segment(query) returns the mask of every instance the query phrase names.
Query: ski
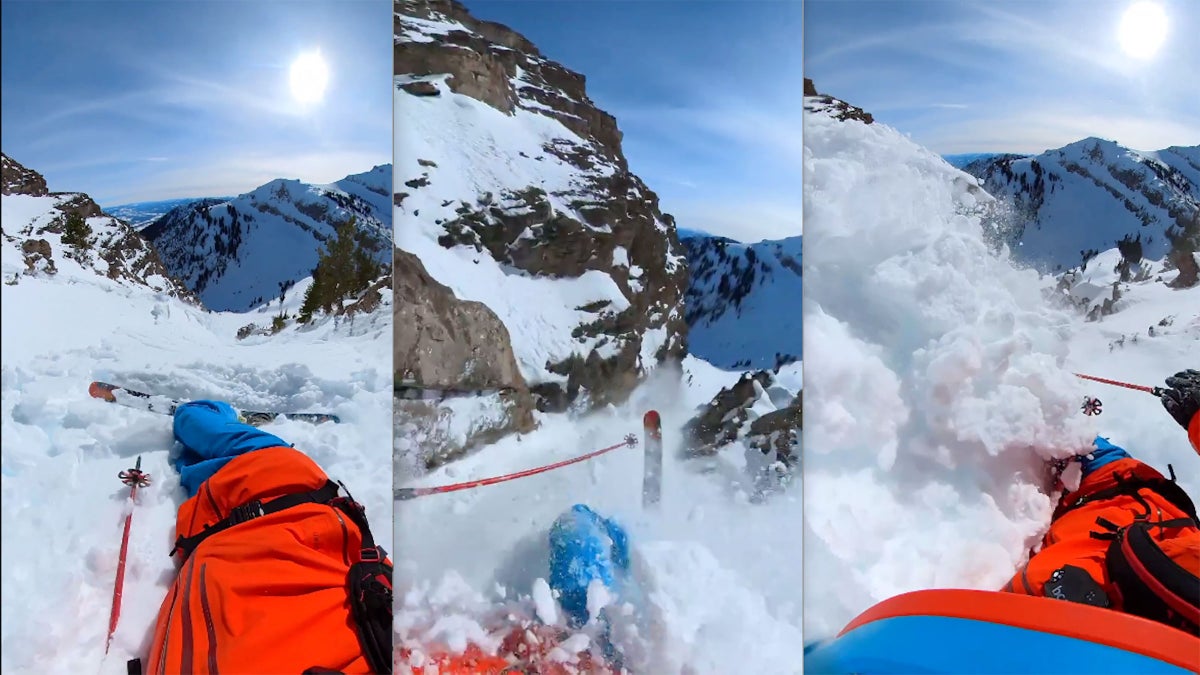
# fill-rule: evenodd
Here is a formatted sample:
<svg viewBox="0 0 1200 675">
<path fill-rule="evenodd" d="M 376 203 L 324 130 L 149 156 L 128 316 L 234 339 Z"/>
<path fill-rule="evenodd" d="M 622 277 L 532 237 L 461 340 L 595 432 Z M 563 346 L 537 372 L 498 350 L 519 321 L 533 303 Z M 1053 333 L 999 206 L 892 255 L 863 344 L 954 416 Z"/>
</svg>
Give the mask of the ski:
<svg viewBox="0 0 1200 675">
<path fill-rule="evenodd" d="M 89 394 L 94 398 L 130 407 L 173 416 L 176 410 L 183 402 L 169 397 L 141 392 L 99 381 L 90 383 Z M 260 426 L 282 417 L 286 419 L 317 424 L 325 422 L 341 423 L 337 415 L 322 413 L 286 413 L 259 411 L 239 410 L 239 415 L 242 421 L 253 426 Z"/>
<path fill-rule="evenodd" d="M 513 392 L 513 388 L 463 389 L 446 389 L 430 387 L 426 387 L 411 381 L 405 381 L 394 386 L 394 397 L 401 400 L 418 401 L 433 403 L 455 398 L 479 397 L 497 394 L 503 395 Z"/>
</svg>

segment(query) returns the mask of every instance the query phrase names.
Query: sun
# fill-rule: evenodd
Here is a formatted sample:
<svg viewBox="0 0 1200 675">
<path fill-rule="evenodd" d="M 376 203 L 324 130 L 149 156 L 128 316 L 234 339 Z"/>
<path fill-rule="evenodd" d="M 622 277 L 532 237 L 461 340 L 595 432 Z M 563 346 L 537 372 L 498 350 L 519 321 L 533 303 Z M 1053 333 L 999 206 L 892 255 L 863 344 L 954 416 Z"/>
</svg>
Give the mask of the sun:
<svg viewBox="0 0 1200 675">
<path fill-rule="evenodd" d="M 1159 3 L 1148 1 L 1139 1 L 1129 7 L 1122 16 L 1118 31 L 1121 48 L 1128 56 L 1139 59 L 1150 59 L 1158 52 L 1165 39 L 1168 26 L 1168 17 Z"/>
<path fill-rule="evenodd" d="M 323 99 L 329 78 L 328 68 L 319 51 L 303 53 L 295 59 L 290 68 L 290 86 L 292 95 L 296 101 L 306 104 L 319 102 Z"/>
</svg>

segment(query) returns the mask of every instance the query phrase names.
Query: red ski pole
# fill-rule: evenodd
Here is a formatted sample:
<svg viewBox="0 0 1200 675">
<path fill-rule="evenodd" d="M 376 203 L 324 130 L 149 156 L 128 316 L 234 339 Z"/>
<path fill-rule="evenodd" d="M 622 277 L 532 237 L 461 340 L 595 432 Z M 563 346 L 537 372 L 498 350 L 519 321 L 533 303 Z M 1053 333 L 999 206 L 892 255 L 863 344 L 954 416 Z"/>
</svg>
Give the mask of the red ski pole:
<svg viewBox="0 0 1200 675">
<path fill-rule="evenodd" d="M 150 483 L 150 476 L 140 470 L 141 460 L 139 455 L 134 468 L 123 471 L 118 474 L 122 482 L 130 487 L 130 495 L 131 509 L 125 520 L 120 550 L 109 626 L 106 644 L 105 653 L 108 653 L 112 638 L 119 620 L 125 567 L 132 514 L 132 508 L 138 487 L 147 487 Z"/>
<path fill-rule="evenodd" d="M 1084 379 L 1149 393 L 1159 397 L 1162 395 L 1162 389 L 1157 387 L 1152 387 L 1134 384 L 1108 379 L 1077 373 L 1075 373 L 1076 376 Z"/>
</svg>

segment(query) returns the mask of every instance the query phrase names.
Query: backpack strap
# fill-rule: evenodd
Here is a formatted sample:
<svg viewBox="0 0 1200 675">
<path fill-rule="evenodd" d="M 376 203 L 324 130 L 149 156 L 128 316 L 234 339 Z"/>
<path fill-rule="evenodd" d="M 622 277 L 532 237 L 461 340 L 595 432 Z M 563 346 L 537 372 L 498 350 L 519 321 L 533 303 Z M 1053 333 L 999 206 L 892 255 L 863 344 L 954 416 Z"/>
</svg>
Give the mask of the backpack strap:
<svg viewBox="0 0 1200 675">
<path fill-rule="evenodd" d="M 1200 636 L 1200 579 L 1166 555 L 1149 533 L 1150 528 L 1195 528 L 1197 523 L 1189 518 L 1155 522 L 1137 521 L 1117 532 L 1107 551 L 1106 566 L 1111 582 L 1117 587 L 1125 612 L 1180 628 Z"/>
<path fill-rule="evenodd" d="M 1173 468 L 1170 468 L 1172 480 L 1162 478 L 1148 479 L 1137 477 L 1123 479 L 1115 473 L 1116 486 L 1074 498 L 1064 494 L 1052 517 L 1052 521 L 1056 520 L 1066 513 L 1089 503 L 1111 499 L 1120 496 L 1130 496 L 1139 501 L 1146 510 L 1145 516 L 1149 516 L 1149 507 L 1137 492 L 1143 489 L 1148 489 L 1156 493 L 1185 513 L 1194 522 L 1200 521 L 1194 504 L 1185 491 L 1175 482 Z"/>
<path fill-rule="evenodd" d="M 169 555 L 173 556 L 178 552 L 183 553 L 182 560 L 186 561 L 198 545 L 206 539 L 216 534 L 248 521 L 306 503 L 327 504 L 337 498 L 339 487 L 337 483 L 327 480 L 324 486 L 314 491 L 284 495 L 264 503 L 260 500 L 253 500 L 234 508 L 229 516 L 212 525 L 205 526 L 204 530 L 190 537 L 178 536 L 174 546 Z"/>
<path fill-rule="evenodd" d="M 384 674 L 393 673 L 393 589 L 392 584 L 393 566 L 387 559 L 386 552 L 375 543 L 362 505 L 354 500 L 345 486 L 341 486 L 348 496 L 344 498 L 338 497 L 330 502 L 331 506 L 343 511 L 360 530 L 362 546 L 348 573 L 348 587 L 351 611 L 363 652 L 374 673 Z"/>
</svg>

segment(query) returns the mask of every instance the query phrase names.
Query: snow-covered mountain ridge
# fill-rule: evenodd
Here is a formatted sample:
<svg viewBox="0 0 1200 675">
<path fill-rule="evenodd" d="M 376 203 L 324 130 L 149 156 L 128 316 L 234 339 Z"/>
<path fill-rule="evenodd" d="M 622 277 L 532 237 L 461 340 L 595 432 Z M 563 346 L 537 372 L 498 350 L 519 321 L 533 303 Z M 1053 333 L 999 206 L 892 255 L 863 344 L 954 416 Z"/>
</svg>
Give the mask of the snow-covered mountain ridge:
<svg viewBox="0 0 1200 675">
<path fill-rule="evenodd" d="M 1034 156 L 998 155 L 967 163 L 963 170 L 979 178 L 985 189 L 1005 205 L 994 227 L 999 240 L 1009 245 L 1018 261 L 1032 263 L 1046 271 L 1059 272 L 1075 266 L 1123 241 L 1139 243 L 1141 254 L 1150 259 L 1162 259 L 1172 250 L 1175 239 L 1184 236 L 1196 237 L 1200 229 L 1200 146 L 1175 146 L 1152 152 L 1135 151 L 1110 140 L 1088 138 Z"/>
<path fill-rule="evenodd" d="M 293 284 L 311 275 L 323 243 L 335 233 L 337 225 L 353 217 L 359 229 L 368 234 L 373 246 L 372 255 L 381 265 L 391 262 L 391 165 L 382 165 L 327 185 L 314 185 L 288 179 L 276 179 L 230 200 L 204 199 L 176 207 L 141 231 L 156 246 L 167 268 L 197 294 L 208 309 L 244 311 L 274 299 Z"/>
<path fill-rule="evenodd" d="M 686 295 L 689 352 L 721 368 L 774 368 L 798 360 L 801 355 L 802 328 L 799 308 L 802 288 L 801 236 L 745 244 L 726 238 L 690 232 L 681 238 L 688 257 L 689 283 Z"/>
</svg>

